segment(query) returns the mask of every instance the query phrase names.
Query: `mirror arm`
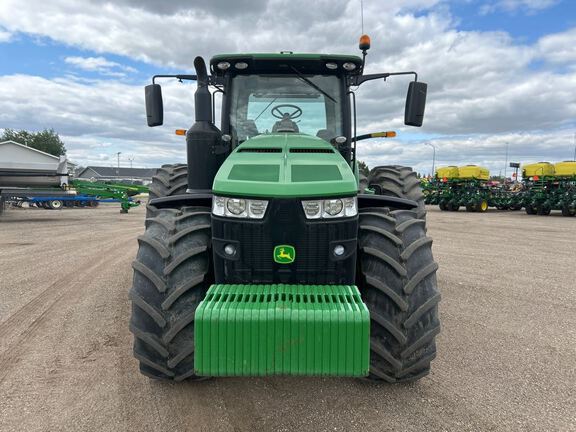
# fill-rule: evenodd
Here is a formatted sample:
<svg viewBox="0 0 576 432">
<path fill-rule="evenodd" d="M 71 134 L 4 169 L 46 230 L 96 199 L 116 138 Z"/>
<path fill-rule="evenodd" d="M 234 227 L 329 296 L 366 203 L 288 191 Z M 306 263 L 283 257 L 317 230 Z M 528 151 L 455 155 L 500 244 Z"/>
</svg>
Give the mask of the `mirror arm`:
<svg viewBox="0 0 576 432">
<path fill-rule="evenodd" d="M 195 75 L 154 75 L 152 78 L 152 83 L 155 84 L 155 80 L 158 78 L 175 78 L 181 81 L 184 80 L 197 80 L 197 76 Z"/>
<path fill-rule="evenodd" d="M 183 75 L 177 74 L 179 75 L 154 75 L 152 78 L 152 83 L 155 84 L 157 78 L 174 78 L 180 81 L 186 80 L 197 81 L 197 75 Z M 218 88 L 218 86 L 223 86 L 225 81 L 223 77 L 209 75 L 208 80 L 209 84 L 214 86 Z M 223 90 L 220 87 L 219 90 Z"/>
<path fill-rule="evenodd" d="M 353 76 L 349 77 L 349 86 L 358 86 L 367 81 L 378 79 L 382 79 L 386 80 L 389 76 L 406 75 L 414 75 L 414 81 L 417 81 L 418 76 L 416 72 L 412 71 L 402 72 L 383 73 L 363 75 Z"/>
</svg>

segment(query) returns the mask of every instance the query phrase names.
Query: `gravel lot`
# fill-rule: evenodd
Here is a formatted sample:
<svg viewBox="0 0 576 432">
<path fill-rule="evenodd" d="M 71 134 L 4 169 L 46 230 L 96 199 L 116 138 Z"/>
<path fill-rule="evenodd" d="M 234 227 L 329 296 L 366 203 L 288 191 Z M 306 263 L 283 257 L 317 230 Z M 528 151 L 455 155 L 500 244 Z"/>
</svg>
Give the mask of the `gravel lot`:
<svg viewBox="0 0 576 432">
<path fill-rule="evenodd" d="M 117 205 L 104 205 L 96 209 L 67 209 L 60 211 L 17 209 L 7 211 L 0 221 L 0 425 L 1 431 L 164 431 L 168 430 L 217 431 L 335 431 L 397 431 L 576 430 L 576 218 L 526 216 L 523 212 L 445 213 L 429 209 L 429 233 L 434 239 L 434 254 L 441 267 L 438 276 L 442 293 L 441 314 L 443 327 L 431 375 L 414 384 L 390 386 L 351 379 L 289 378 L 245 379 L 233 378 L 176 384 L 154 382 L 139 374 L 136 361 L 131 357 L 132 338 L 128 330 L 130 307 L 127 296 L 132 276 L 130 265 L 137 248 L 136 238 L 143 230 L 144 207 L 120 215 Z"/>
</svg>

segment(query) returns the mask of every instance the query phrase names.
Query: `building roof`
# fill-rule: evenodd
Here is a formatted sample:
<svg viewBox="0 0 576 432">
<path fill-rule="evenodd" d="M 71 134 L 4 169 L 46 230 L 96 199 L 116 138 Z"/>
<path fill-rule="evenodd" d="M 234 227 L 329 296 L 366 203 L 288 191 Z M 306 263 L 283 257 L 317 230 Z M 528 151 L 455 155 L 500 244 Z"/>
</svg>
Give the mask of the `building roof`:
<svg viewBox="0 0 576 432">
<path fill-rule="evenodd" d="M 119 167 L 121 168 L 111 167 L 87 166 L 76 177 L 81 177 L 85 176 L 90 177 L 115 178 L 151 178 L 155 174 L 156 170 L 155 168 L 131 168 Z"/>
<path fill-rule="evenodd" d="M 59 161 L 59 156 L 56 156 L 42 151 L 11 140 L 6 141 L 0 142 L 0 146 L 3 145 L 7 145 L 9 144 L 18 146 L 29 151 L 35 152 L 43 155 L 53 159 L 56 161 Z M 68 165 L 74 166 L 78 165 L 68 160 L 67 161 Z"/>
</svg>

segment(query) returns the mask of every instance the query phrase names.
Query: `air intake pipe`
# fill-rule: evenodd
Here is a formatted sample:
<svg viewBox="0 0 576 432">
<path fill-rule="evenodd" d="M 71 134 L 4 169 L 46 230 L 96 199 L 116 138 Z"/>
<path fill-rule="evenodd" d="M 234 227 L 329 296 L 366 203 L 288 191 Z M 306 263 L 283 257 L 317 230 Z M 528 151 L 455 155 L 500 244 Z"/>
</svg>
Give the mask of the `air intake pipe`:
<svg viewBox="0 0 576 432">
<path fill-rule="evenodd" d="M 197 88 L 195 94 L 195 122 L 188 131 L 186 136 L 187 148 L 188 176 L 188 193 L 203 193 L 211 191 L 214 179 L 219 168 L 229 153 L 229 146 L 221 140 L 221 131 L 214 125 L 212 115 L 212 97 L 208 87 L 209 81 L 205 62 L 202 57 L 196 57 L 194 62 L 197 78 Z"/>
</svg>

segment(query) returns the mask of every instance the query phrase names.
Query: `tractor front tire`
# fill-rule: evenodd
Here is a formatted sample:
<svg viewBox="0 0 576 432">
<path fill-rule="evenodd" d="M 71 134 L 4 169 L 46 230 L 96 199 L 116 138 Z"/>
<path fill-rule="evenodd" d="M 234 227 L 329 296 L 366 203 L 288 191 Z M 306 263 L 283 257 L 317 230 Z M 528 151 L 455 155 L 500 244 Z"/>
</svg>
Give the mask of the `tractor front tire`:
<svg viewBox="0 0 576 432">
<path fill-rule="evenodd" d="M 413 200 L 419 205 L 416 210 L 418 218 L 425 219 L 426 215 L 425 202 L 425 198 L 421 188 L 421 183 L 416 174 L 411 168 L 397 165 L 391 165 L 387 166 L 379 166 L 372 169 L 369 174 L 368 179 L 369 187 L 375 191 L 377 195 L 384 195 Z"/>
<path fill-rule="evenodd" d="M 433 260 L 431 248 L 432 240 L 426 236 L 425 221 L 419 218 L 417 212 L 410 210 L 390 210 L 386 208 L 361 209 L 360 216 L 358 260 L 359 264 L 357 284 L 370 313 L 371 324 L 370 341 L 370 379 L 387 381 L 391 383 L 415 381 L 429 373 L 431 361 L 436 357 L 435 337 L 440 331 L 438 312 L 440 294 L 437 288 L 436 273 L 438 266 Z"/>
<path fill-rule="evenodd" d="M 139 248 L 136 259 L 133 263 L 134 275 L 130 298 L 132 302 L 132 313 L 130 323 L 130 329 L 134 336 L 134 356 L 140 361 L 140 371 L 151 378 L 178 381 L 186 379 L 200 379 L 194 372 L 194 315 L 197 307 L 204 297 L 213 280 L 213 274 L 211 256 L 211 226 L 210 209 L 206 207 L 183 207 L 170 209 L 155 209 L 153 217 L 147 217 L 145 233 L 138 238 Z"/>
</svg>

